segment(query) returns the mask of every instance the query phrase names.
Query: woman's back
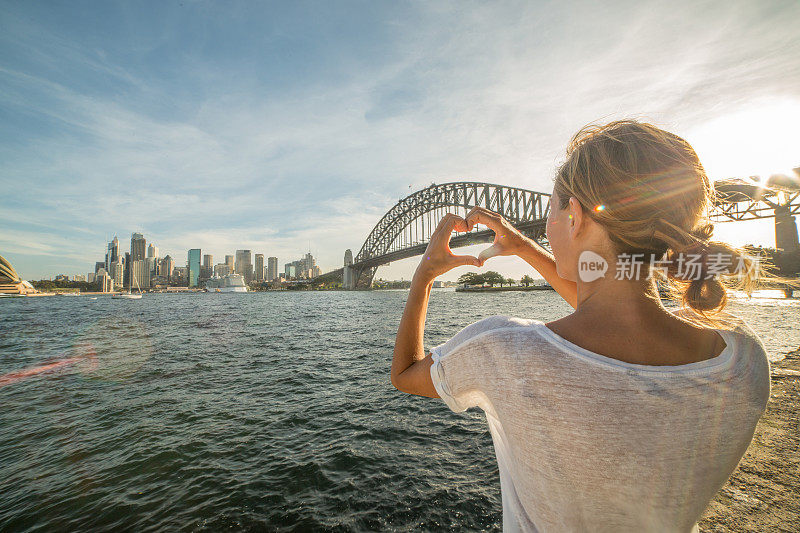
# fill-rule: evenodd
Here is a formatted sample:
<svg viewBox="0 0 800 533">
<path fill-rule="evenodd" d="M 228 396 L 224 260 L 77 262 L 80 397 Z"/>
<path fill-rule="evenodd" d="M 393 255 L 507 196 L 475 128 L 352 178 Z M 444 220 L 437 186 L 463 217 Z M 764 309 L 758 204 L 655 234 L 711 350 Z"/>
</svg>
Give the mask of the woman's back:
<svg viewBox="0 0 800 533">
<path fill-rule="evenodd" d="M 457 412 L 476 405 L 486 411 L 500 467 L 505 530 L 675 530 L 690 530 L 714 495 L 735 468 L 747 447 L 769 396 L 769 365 L 761 341 L 743 324 L 732 331 L 718 330 L 727 345 L 717 357 L 680 366 L 648 366 L 627 363 L 590 352 L 560 337 L 539 321 L 497 316 L 470 325 L 446 343 L 433 349 L 431 376 L 440 396 Z"/>
</svg>

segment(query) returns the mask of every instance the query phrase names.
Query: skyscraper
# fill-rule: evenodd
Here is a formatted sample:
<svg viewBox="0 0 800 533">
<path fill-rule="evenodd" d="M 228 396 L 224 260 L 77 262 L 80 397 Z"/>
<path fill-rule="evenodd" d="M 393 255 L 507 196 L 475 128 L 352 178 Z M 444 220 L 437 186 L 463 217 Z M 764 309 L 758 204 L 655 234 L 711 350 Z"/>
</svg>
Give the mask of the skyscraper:
<svg viewBox="0 0 800 533">
<path fill-rule="evenodd" d="M 316 266 L 316 262 L 311 253 L 306 253 L 301 259 L 285 264 L 285 274 L 287 278 L 308 279 L 312 278 L 320 274 L 320 269 Z"/>
<path fill-rule="evenodd" d="M 236 260 L 234 268 L 235 273 L 240 274 L 243 276 L 246 282 L 252 281 L 253 276 L 252 259 L 251 250 L 236 250 Z"/>
<path fill-rule="evenodd" d="M 223 277 L 228 275 L 232 273 L 229 268 L 227 263 L 220 263 L 214 266 L 213 275 L 219 277 Z"/>
<path fill-rule="evenodd" d="M 147 248 L 147 255 L 146 259 L 147 263 L 147 267 L 150 273 L 150 276 L 154 276 L 158 274 L 158 270 L 157 269 L 159 261 L 159 248 L 152 243 L 150 243 Z"/>
<path fill-rule="evenodd" d="M 146 241 L 143 235 L 139 233 L 133 233 L 131 239 L 131 249 L 130 253 L 132 262 L 141 259 L 145 259 L 146 247 Z"/>
<path fill-rule="evenodd" d="M 255 270 L 254 275 L 256 281 L 264 281 L 264 254 L 255 254 Z"/>
<path fill-rule="evenodd" d="M 132 276 L 131 287 L 132 290 L 136 288 L 142 289 L 146 289 L 150 287 L 150 270 L 147 259 L 140 259 L 132 262 L 131 269 Z"/>
<path fill-rule="evenodd" d="M 231 274 L 235 272 L 234 266 L 235 268 L 234 256 L 232 255 L 226 255 L 225 258 L 225 263 L 228 267 L 228 273 Z"/>
<path fill-rule="evenodd" d="M 105 267 L 107 273 L 110 273 L 110 266 L 114 263 L 120 258 L 119 253 L 119 241 L 116 234 L 112 241 L 108 243 L 108 247 L 106 256 Z"/>
<path fill-rule="evenodd" d="M 109 273 L 115 287 L 124 287 L 124 273 L 125 271 L 122 259 L 118 257 L 118 260 L 111 264 L 111 269 Z"/>
<path fill-rule="evenodd" d="M 278 257 L 269 257 L 267 261 L 268 262 L 267 267 L 267 273 L 266 277 L 267 281 L 272 281 L 278 277 Z"/>
<path fill-rule="evenodd" d="M 155 261 L 156 263 L 156 258 L 154 257 L 147 257 L 144 261 L 146 265 L 147 269 L 151 276 L 152 276 L 156 266 Z"/>
<path fill-rule="evenodd" d="M 166 255 L 161 263 L 161 270 L 160 275 L 166 277 L 169 282 L 171 280 L 174 268 L 174 261 L 170 255 Z"/>
<path fill-rule="evenodd" d="M 208 254 L 203 255 L 203 264 L 201 270 L 200 277 L 204 279 L 208 279 L 212 277 L 213 273 L 213 256 Z"/>
<path fill-rule="evenodd" d="M 124 256 L 123 267 L 124 271 L 123 276 L 123 286 L 130 287 L 130 283 L 131 279 L 130 272 L 132 262 L 131 259 L 131 255 L 129 252 L 125 252 Z"/>
<path fill-rule="evenodd" d="M 96 275 L 96 281 L 98 288 L 101 292 L 109 292 L 113 291 L 113 284 L 110 277 L 107 273 L 104 268 L 100 268 Z"/>
<path fill-rule="evenodd" d="M 188 260 L 187 264 L 188 272 L 188 287 L 197 287 L 200 272 L 201 258 L 201 249 L 190 249 L 188 252 Z"/>
</svg>

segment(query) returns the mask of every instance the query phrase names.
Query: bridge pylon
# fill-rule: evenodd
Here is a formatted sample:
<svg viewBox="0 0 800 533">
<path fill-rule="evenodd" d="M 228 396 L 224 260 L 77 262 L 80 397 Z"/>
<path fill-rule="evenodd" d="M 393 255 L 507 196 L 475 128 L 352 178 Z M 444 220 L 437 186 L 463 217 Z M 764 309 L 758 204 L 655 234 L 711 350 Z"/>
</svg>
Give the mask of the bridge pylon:
<svg viewBox="0 0 800 533">
<path fill-rule="evenodd" d="M 794 253 L 800 251 L 800 244 L 798 240 L 798 231 L 795 218 L 791 213 L 789 205 L 776 205 L 774 209 L 775 221 L 775 232 L 776 248 L 788 253 Z"/>
<path fill-rule="evenodd" d="M 347 290 L 355 290 L 354 279 L 353 256 L 351 249 L 346 249 L 344 257 L 344 263 L 342 275 L 342 287 Z"/>
</svg>

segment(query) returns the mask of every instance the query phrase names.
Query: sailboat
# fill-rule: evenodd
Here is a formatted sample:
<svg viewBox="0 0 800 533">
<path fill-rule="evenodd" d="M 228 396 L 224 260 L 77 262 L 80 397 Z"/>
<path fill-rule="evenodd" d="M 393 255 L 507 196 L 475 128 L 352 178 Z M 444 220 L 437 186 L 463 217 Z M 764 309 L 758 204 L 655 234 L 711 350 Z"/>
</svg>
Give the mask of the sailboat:
<svg viewBox="0 0 800 533">
<path fill-rule="evenodd" d="M 117 293 L 112 295 L 112 299 L 141 299 L 142 297 L 141 290 L 135 277 L 135 272 L 132 264 L 130 269 L 133 280 L 136 284 L 138 293 L 131 293 L 131 287 L 132 283 L 130 283 L 127 293 Z"/>
</svg>

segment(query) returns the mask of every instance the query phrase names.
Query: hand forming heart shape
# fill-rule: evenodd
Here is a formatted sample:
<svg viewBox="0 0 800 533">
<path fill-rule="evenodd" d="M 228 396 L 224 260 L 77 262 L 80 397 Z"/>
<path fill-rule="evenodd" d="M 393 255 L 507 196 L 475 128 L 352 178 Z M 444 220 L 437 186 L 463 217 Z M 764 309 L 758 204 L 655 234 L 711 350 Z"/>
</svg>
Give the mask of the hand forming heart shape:
<svg viewBox="0 0 800 533">
<path fill-rule="evenodd" d="M 500 215 L 481 207 L 473 207 L 465 219 L 448 212 L 442 219 L 432 235 L 422 260 L 417 270 L 418 273 L 432 279 L 448 271 L 457 266 L 467 265 L 482 266 L 485 261 L 491 257 L 516 254 L 525 237 Z M 479 253 L 478 257 L 467 255 L 455 255 L 450 248 L 449 243 L 453 231 L 468 232 L 477 224 L 483 224 L 496 233 L 493 244 Z"/>
<path fill-rule="evenodd" d="M 484 224 L 495 233 L 495 237 L 491 246 L 481 251 L 478 256 L 481 265 L 489 258 L 497 256 L 502 256 L 517 255 L 521 247 L 524 243 L 525 237 L 515 228 L 499 214 L 484 208 L 476 206 L 472 208 L 465 219 L 466 225 L 470 230 L 477 224 Z"/>
</svg>

